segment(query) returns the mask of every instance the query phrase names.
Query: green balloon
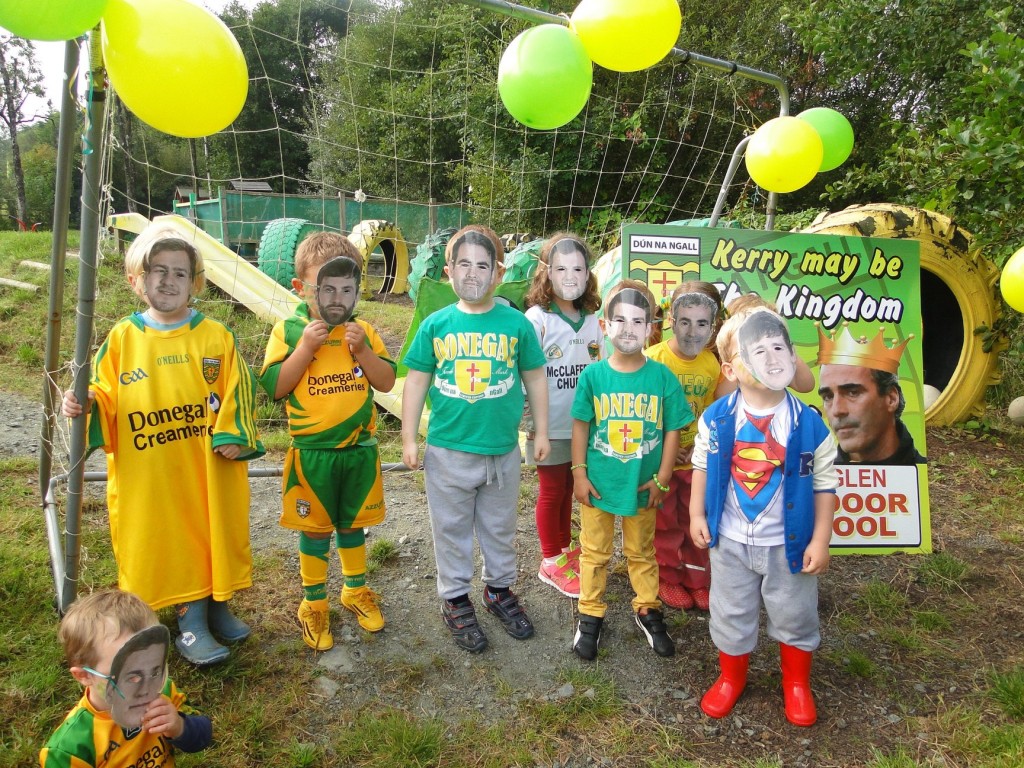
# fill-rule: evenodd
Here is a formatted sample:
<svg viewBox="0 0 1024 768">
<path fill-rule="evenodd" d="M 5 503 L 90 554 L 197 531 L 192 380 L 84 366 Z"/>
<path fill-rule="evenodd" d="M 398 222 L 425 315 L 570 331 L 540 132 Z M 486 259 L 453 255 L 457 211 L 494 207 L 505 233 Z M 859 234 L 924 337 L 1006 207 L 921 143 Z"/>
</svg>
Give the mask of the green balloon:
<svg viewBox="0 0 1024 768">
<path fill-rule="evenodd" d="M 32 40 L 47 41 L 57 41 L 73 39 L 87 32 L 98 24 L 108 0 L 7 0 L 0 3 L 0 25 L 17 36 Z"/>
<path fill-rule="evenodd" d="M 822 162 L 819 172 L 832 171 L 846 161 L 852 151 L 854 140 L 853 128 L 847 118 L 838 111 L 823 107 L 819 107 L 806 110 L 797 117 L 810 124 L 820 136 L 824 150 Z"/>
<path fill-rule="evenodd" d="M 574 32 L 559 24 L 545 24 L 528 29 L 516 37 L 503 54 L 499 64 L 497 83 L 501 100 L 514 118 L 528 127 L 540 130 L 550 130 L 566 124 L 579 114 L 588 101 L 592 87 L 593 65 L 582 43 Z"/>
</svg>

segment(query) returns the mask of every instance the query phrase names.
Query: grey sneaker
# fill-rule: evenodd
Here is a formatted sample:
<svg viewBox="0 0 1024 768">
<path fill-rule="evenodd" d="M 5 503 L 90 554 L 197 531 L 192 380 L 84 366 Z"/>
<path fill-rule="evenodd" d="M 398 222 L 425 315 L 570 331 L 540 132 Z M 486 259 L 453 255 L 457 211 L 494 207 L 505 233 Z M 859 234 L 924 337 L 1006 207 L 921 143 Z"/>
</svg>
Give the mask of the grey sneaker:
<svg viewBox="0 0 1024 768">
<path fill-rule="evenodd" d="M 492 593 L 490 589 L 484 588 L 484 600 L 487 610 L 501 620 L 507 633 L 515 639 L 523 640 L 532 637 L 534 633 L 534 628 L 515 594 L 509 590 L 500 594 Z"/>
<path fill-rule="evenodd" d="M 482 652 L 488 645 L 487 639 L 477 621 L 474 606 L 469 602 L 454 604 L 446 600 L 442 600 L 442 615 L 456 643 L 459 647 L 472 653 Z"/>
</svg>

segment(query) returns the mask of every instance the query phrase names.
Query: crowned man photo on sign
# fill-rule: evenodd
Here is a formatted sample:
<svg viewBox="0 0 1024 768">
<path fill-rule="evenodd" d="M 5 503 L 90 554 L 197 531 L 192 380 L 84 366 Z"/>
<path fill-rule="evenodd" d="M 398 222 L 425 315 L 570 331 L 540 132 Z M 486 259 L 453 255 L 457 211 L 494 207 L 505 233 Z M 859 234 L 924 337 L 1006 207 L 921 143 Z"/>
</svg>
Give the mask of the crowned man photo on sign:
<svg viewBox="0 0 1024 768">
<path fill-rule="evenodd" d="M 913 335 L 891 347 L 885 345 L 884 325 L 871 341 L 865 336 L 854 338 L 845 324 L 839 332 L 830 336 L 819 328 L 819 348 L 817 362 L 820 366 L 819 392 L 827 419 L 839 442 L 838 464 L 869 464 L 906 466 L 925 463 L 925 459 L 916 449 L 912 437 L 901 419 L 906 402 L 899 380 L 898 369 L 901 356 Z"/>
</svg>

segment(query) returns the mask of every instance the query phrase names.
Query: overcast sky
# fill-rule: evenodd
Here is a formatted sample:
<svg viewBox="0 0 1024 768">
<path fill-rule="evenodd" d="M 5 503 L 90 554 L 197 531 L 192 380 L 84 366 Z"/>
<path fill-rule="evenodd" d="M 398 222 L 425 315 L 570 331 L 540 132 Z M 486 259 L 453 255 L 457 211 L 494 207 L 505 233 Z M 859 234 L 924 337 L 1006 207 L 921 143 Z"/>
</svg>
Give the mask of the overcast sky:
<svg viewBox="0 0 1024 768">
<path fill-rule="evenodd" d="M 65 48 L 65 42 L 48 42 L 34 41 L 37 60 L 44 78 L 43 85 L 48 98 L 52 103 L 53 108 L 60 110 Z M 216 12 L 229 4 L 230 0 L 204 0 L 195 3 Z M 28 104 L 25 111 L 30 114 L 33 109 L 43 116 L 46 112 L 45 103 Z M 244 5 L 251 8 L 261 0 L 241 0 Z M 82 62 L 82 70 L 87 62 L 85 50 L 83 47 Z M 81 86 L 78 93 L 81 99 Z"/>
</svg>

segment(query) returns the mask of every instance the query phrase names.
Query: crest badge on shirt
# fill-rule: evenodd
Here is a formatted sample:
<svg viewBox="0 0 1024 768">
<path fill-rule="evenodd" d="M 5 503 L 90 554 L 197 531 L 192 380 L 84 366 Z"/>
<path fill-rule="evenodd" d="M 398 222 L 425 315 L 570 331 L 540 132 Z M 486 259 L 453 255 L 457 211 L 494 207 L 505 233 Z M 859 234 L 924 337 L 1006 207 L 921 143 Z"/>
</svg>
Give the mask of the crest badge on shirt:
<svg viewBox="0 0 1024 768">
<path fill-rule="evenodd" d="M 305 518 L 309 516 L 311 512 L 311 506 L 309 500 L 299 499 L 296 502 L 296 514 L 301 518 Z"/>
<path fill-rule="evenodd" d="M 202 357 L 202 367 L 204 379 L 208 384 L 212 384 L 216 382 L 220 374 L 222 361 L 221 358 L 214 358 Z"/>
<path fill-rule="evenodd" d="M 471 396 L 481 395 L 486 389 L 491 378 L 491 360 L 455 360 L 455 382 L 459 392 Z"/>
<path fill-rule="evenodd" d="M 557 359 L 561 358 L 563 355 L 561 348 L 557 344 L 553 343 L 549 345 L 545 351 L 545 355 L 548 360 Z"/>
<path fill-rule="evenodd" d="M 641 445 L 643 437 L 643 422 L 638 420 L 619 420 L 609 419 L 608 424 L 608 442 L 614 452 L 621 457 L 635 457 Z"/>
</svg>

